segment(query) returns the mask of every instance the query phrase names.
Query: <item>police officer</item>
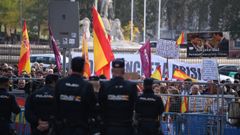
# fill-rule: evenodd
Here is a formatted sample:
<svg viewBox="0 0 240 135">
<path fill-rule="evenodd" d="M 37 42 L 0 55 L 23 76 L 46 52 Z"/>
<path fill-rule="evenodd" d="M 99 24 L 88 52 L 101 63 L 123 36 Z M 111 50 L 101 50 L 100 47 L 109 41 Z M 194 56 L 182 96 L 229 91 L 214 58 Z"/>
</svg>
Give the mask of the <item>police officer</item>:
<svg viewBox="0 0 240 135">
<path fill-rule="evenodd" d="M 89 122 L 94 122 L 94 111 L 96 103 L 96 98 L 94 94 L 93 85 L 83 79 L 84 64 L 85 62 L 83 58 L 81 57 L 76 57 L 74 58 L 73 58 L 71 63 L 72 73 L 69 77 L 64 78 L 58 81 L 56 85 L 56 93 L 57 117 L 58 121 L 57 128 L 58 126 L 59 135 L 85 135 L 89 134 Z"/>
<path fill-rule="evenodd" d="M 9 79 L 5 77 L 0 77 L 0 134 L 3 135 L 12 135 L 14 133 L 10 126 L 11 120 L 11 114 L 13 113 L 18 114 L 20 111 L 20 109 L 16 102 L 15 97 L 7 92 L 7 91 L 9 88 Z"/>
<path fill-rule="evenodd" d="M 100 86 L 100 81 L 98 76 L 91 76 L 89 77 L 89 81 L 93 86 L 94 90 L 94 94 L 95 94 L 97 100 L 95 108 L 95 120 L 97 120 L 93 123 L 91 123 L 90 128 L 90 133 L 94 135 L 100 134 L 100 132 L 102 128 L 102 123 L 100 115 L 100 107 L 98 97 Z"/>
<path fill-rule="evenodd" d="M 134 106 L 137 96 L 137 89 L 136 84 L 125 80 L 123 78 L 125 70 L 124 71 L 125 63 L 124 59 L 115 59 L 112 63 L 112 74 L 113 78 L 109 81 L 103 82 L 102 81 L 99 93 L 99 101 L 101 109 L 101 115 L 104 123 L 104 127 L 103 134 L 106 135 L 132 135 L 134 131 L 132 125 Z"/>
<path fill-rule="evenodd" d="M 25 115 L 26 119 L 31 125 L 31 134 L 34 135 L 47 135 L 50 131 L 53 121 L 55 112 L 55 108 L 54 91 L 55 86 L 58 79 L 58 75 L 50 74 L 52 75 L 47 75 L 45 79 L 45 87 L 44 85 L 41 89 L 37 90 L 28 97 L 25 106 Z"/>
<path fill-rule="evenodd" d="M 153 82 L 153 80 L 148 78 L 144 80 L 144 87 L 143 94 L 139 96 L 136 102 L 136 106 L 135 110 L 137 119 L 138 121 L 138 134 L 141 135 L 156 135 L 160 134 L 159 130 L 160 126 L 160 122 L 159 118 L 163 112 L 164 110 L 163 102 L 161 98 L 159 96 L 155 95 L 154 94 L 152 86 Z"/>
</svg>

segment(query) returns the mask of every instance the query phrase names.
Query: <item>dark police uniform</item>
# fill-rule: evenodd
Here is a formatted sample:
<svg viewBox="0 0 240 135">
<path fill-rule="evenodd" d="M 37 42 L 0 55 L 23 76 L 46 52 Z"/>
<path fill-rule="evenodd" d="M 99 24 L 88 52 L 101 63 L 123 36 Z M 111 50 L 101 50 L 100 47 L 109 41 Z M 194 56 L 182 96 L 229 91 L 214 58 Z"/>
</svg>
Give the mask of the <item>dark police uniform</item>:
<svg viewBox="0 0 240 135">
<path fill-rule="evenodd" d="M 102 131 L 102 122 L 100 114 L 100 107 L 98 98 L 99 92 L 99 88 L 97 91 L 98 86 L 94 86 L 95 85 L 100 85 L 100 78 L 97 76 L 91 76 L 89 77 L 89 81 L 93 86 L 94 88 L 94 92 L 96 99 L 97 103 L 96 101 L 96 105 L 94 111 L 95 118 L 95 122 L 92 122 L 90 125 L 90 134 L 95 134 L 99 133 L 100 134 L 101 129 Z"/>
<path fill-rule="evenodd" d="M 10 126 L 11 120 L 11 114 L 13 113 L 17 114 L 21 111 L 20 110 L 19 106 L 18 106 L 14 96 L 8 93 L 6 89 L 1 88 L 0 91 L 0 134 L 3 135 L 11 135 L 12 130 Z M 8 78 L 2 77 L 0 79 L 0 83 L 6 83 L 10 80 Z"/>
<path fill-rule="evenodd" d="M 132 122 L 133 116 L 134 106 L 137 96 L 137 89 L 136 84 L 131 82 L 127 81 L 120 77 L 115 77 L 109 81 L 101 83 L 101 86 L 99 94 L 99 101 L 101 109 L 101 115 L 103 119 L 104 125 L 104 129 L 103 134 L 106 135 L 132 135 L 134 130 L 133 131 Z M 117 59 L 112 62 L 112 67 L 115 68 L 124 68 L 124 60 L 121 60 Z"/>
<path fill-rule="evenodd" d="M 31 129 L 32 135 L 43 135 L 48 134 L 49 130 L 42 132 L 37 129 L 38 124 L 38 120 L 47 121 L 51 125 L 53 122 L 54 117 L 56 109 L 55 107 L 54 92 L 54 88 L 48 85 L 45 85 L 44 87 L 36 91 L 31 95 L 28 97 L 26 102 L 25 109 L 25 115 L 26 119 L 31 125 Z"/>
<path fill-rule="evenodd" d="M 145 87 L 143 94 L 139 96 L 136 102 L 136 107 L 135 109 L 138 122 L 138 134 L 141 135 L 157 135 L 161 132 L 159 132 L 160 124 L 159 118 L 163 112 L 164 111 L 164 107 L 163 102 L 161 98 L 155 95 L 152 89 L 146 89 Z M 145 85 L 151 84 L 152 86 L 152 80 L 150 79 L 145 79 L 144 84 Z"/>
<path fill-rule="evenodd" d="M 59 135 L 87 135 L 89 132 L 89 128 L 88 123 L 89 119 L 93 118 L 96 101 L 92 84 L 91 84 L 83 79 L 83 77 L 77 74 L 73 74 L 68 77 L 60 80 L 59 80 L 56 86 L 56 93 L 57 113 L 57 117 L 60 122 L 59 127 Z"/>
</svg>

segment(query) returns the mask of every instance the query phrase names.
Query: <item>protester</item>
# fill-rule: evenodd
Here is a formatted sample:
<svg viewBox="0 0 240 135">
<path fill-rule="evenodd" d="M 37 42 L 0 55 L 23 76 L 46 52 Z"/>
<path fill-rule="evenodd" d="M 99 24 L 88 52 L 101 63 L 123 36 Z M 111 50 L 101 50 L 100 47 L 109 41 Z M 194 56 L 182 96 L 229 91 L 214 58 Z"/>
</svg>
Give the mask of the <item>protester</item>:
<svg viewBox="0 0 240 135">
<path fill-rule="evenodd" d="M 26 81 L 27 80 L 21 79 L 18 80 L 17 90 L 23 90 L 25 93 L 30 94 L 30 90 L 29 86 Z"/>
<path fill-rule="evenodd" d="M 156 95 L 160 95 L 161 91 L 160 88 L 160 84 L 158 83 L 154 83 L 152 87 L 153 87 L 153 90 Z"/>
<path fill-rule="evenodd" d="M 192 80 L 190 79 L 185 79 L 183 83 L 181 90 L 180 88 L 181 95 L 189 95 L 191 86 L 192 86 Z"/>
<path fill-rule="evenodd" d="M 168 90 L 169 94 L 173 94 L 175 96 L 171 96 L 170 99 L 170 107 L 169 112 L 180 112 L 181 104 L 181 97 L 176 95 L 179 95 L 179 90 L 174 87 L 170 87 Z"/>
<path fill-rule="evenodd" d="M 199 85 L 193 85 L 192 87 L 191 85 L 190 91 L 190 95 L 201 95 L 200 90 L 200 89 Z"/>
<path fill-rule="evenodd" d="M 37 71 L 36 74 L 36 79 L 32 81 L 32 92 L 36 91 L 36 90 L 41 88 L 42 86 L 43 88 L 44 82 L 43 75 L 43 71 Z"/>
</svg>

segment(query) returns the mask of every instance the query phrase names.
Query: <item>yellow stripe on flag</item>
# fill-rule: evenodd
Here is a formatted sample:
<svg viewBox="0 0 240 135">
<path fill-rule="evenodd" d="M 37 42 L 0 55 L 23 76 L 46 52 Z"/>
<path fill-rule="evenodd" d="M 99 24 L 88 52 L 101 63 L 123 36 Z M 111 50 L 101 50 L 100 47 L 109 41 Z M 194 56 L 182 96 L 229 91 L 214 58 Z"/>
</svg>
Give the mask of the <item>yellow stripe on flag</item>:
<svg viewBox="0 0 240 135">
<path fill-rule="evenodd" d="M 90 64 L 88 54 L 88 46 L 86 36 L 86 34 L 83 34 L 82 45 L 82 55 L 85 60 L 84 71 L 83 76 L 86 76 L 84 77 L 89 78 L 91 74 Z"/>
<path fill-rule="evenodd" d="M 167 100 L 165 107 L 165 112 L 169 112 L 170 110 L 170 95 L 169 97 L 168 95 Z"/>
<path fill-rule="evenodd" d="M 101 18 L 95 7 L 92 8 L 93 24 L 93 35 L 94 53 L 94 69 L 96 74 L 99 75 L 103 74 L 108 78 L 110 78 L 110 63 L 114 58 L 114 57 L 110 44 L 110 40 L 109 42 L 108 36 L 106 32 Z"/>
<path fill-rule="evenodd" d="M 184 113 L 188 111 L 188 100 L 186 96 L 185 95 L 182 99 L 181 106 L 181 113 Z"/>
<path fill-rule="evenodd" d="M 155 70 L 151 76 L 151 78 L 153 78 L 161 81 L 162 80 L 161 67 L 159 66 L 157 66 Z"/>
<path fill-rule="evenodd" d="M 176 42 L 177 45 L 180 45 L 184 43 L 184 32 L 182 32 Z"/>
<path fill-rule="evenodd" d="M 175 69 L 175 70 L 173 74 L 173 78 L 184 81 L 186 79 L 190 79 L 194 82 L 199 82 L 197 80 L 192 78 L 182 71 L 178 69 Z"/>
<path fill-rule="evenodd" d="M 26 23 L 26 21 L 24 21 L 23 31 L 21 44 L 20 55 L 18 64 L 18 68 L 19 72 L 18 70 L 19 75 L 23 72 L 21 71 L 26 71 L 29 75 L 31 71 L 30 58 L 30 44 L 28 34 Z"/>
</svg>

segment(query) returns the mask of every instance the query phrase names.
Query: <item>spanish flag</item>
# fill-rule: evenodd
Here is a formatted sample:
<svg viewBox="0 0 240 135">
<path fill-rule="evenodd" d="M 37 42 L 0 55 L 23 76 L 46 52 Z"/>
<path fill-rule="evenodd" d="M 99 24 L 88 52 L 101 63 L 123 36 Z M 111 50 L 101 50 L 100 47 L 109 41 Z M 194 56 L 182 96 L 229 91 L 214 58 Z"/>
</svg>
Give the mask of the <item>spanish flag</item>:
<svg viewBox="0 0 240 135">
<path fill-rule="evenodd" d="M 197 80 L 192 78 L 189 76 L 184 72 L 178 69 L 175 69 L 174 73 L 173 74 L 173 78 L 184 81 L 186 79 L 190 79 L 194 82 L 197 82 Z"/>
<path fill-rule="evenodd" d="M 170 110 L 170 103 L 171 97 L 169 96 L 168 95 L 165 107 L 165 112 L 169 112 Z"/>
<path fill-rule="evenodd" d="M 182 99 L 181 106 L 181 113 L 184 113 L 188 111 L 188 99 L 185 95 Z"/>
<path fill-rule="evenodd" d="M 94 68 L 96 75 L 105 75 L 109 80 L 110 76 L 110 63 L 114 58 L 114 56 L 111 48 L 109 39 L 104 27 L 102 20 L 100 16 L 95 7 L 92 8 L 93 24 L 93 35 L 94 53 Z"/>
<path fill-rule="evenodd" d="M 157 66 L 155 71 L 154 72 L 151 76 L 151 78 L 153 78 L 161 81 L 162 79 L 161 68 L 160 64 L 159 66 Z"/>
<path fill-rule="evenodd" d="M 24 25 L 22 31 L 23 32 L 22 35 L 22 39 L 20 52 L 20 56 L 18 66 L 18 73 L 20 76 L 22 72 L 25 71 L 26 71 L 29 75 L 31 71 L 30 58 L 30 44 L 28 34 L 26 23 L 26 21 L 24 21 Z"/>
<path fill-rule="evenodd" d="M 88 46 L 86 36 L 86 35 L 84 32 L 82 39 L 82 57 L 85 59 L 84 70 L 83 76 L 87 78 L 89 78 L 91 74 L 90 64 L 88 54 Z"/>
<path fill-rule="evenodd" d="M 182 32 L 176 42 L 177 45 L 180 45 L 184 43 L 184 32 Z"/>
</svg>

